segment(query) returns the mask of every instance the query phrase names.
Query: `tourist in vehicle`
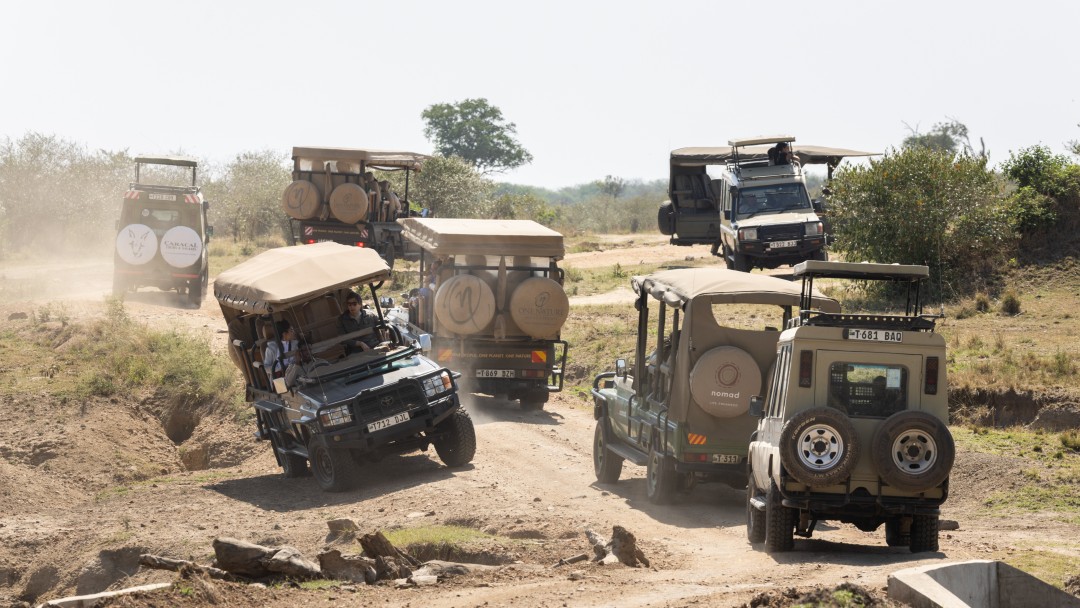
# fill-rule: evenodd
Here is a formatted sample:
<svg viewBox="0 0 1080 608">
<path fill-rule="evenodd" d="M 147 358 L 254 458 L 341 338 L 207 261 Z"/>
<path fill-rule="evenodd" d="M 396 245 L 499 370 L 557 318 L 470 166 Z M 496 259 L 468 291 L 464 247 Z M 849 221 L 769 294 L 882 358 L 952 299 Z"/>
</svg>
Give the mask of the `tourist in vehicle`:
<svg viewBox="0 0 1080 608">
<path fill-rule="evenodd" d="M 374 330 L 376 318 L 362 308 L 360 296 L 351 290 L 346 297 L 345 302 L 346 311 L 339 317 L 339 324 L 342 335 L 348 334 L 371 328 L 371 333 L 356 339 L 351 339 L 345 342 L 346 355 L 356 352 L 368 351 L 375 347 L 380 341 Z"/>
<path fill-rule="evenodd" d="M 288 321 L 283 319 L 276 323 L 276 333 L 277 339 L 268 340 L 264 350 L 263 365 L 270 380 L 283 377 L 288 366 L 294 362 L 299 348 L 299 343 L 296 332 Z"/>
<path fill-rule="evenodd" d="M 788 142 L 780 142 L 768 150 L 769 162 L 770 165 L 790 165 L 793 161 L 793 154 Z"/>
</svg>

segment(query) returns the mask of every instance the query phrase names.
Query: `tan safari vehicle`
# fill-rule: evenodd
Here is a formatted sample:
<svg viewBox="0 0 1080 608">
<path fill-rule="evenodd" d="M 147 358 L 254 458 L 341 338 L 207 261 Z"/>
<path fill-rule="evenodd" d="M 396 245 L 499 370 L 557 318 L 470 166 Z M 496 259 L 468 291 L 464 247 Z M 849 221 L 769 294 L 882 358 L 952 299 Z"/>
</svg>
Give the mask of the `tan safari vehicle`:
<svg viewBox="0 0 1080 608">
<path fill-rule="evenodd" d="M 569 300 L 563 289 L 563 272 L 557 265 L 565 253 L 562 234 L 529 220 L 410 218 L 399 220 L 405 240 L 418 246 L 421 251 L 416 287 L 406 297 L 405 307 L 393 310 L 390 319 L 407 335 L 431 335 L 434 360 L 462 373 L 462 389 L 520 401 L 522 408 L 541 409 L 551 393 L 561 391 L 568 344 L 559 336 L 569 311 Z"/>
<path fill-rule="evenodd" d="M 698 482 L 720 482 L 738 489 L 746 485 L 746 449 L 758 419 L 749 414 L 751 397 L 759 393 L 776 358 L 780 329 L 792 316 L 792 309 L 800 304 L 800 285 L 783 279 L 716 268 L 671 269 L 632 279 L 638 317 L 635 363 L 631 371 L 623 358 L 615 361 L 615 370 L 599 374 L 593 382 L 595 429 L 593 450 L 596 479 L 601 483 L 613 483 L 619 480 L 624 460 L 647 468 L 646 496 L 658 505 L 672 500 L 678 492 L 689 492 Z M 814 307 L 839 313 L 837 302 L 815 293 Z"/>
<path fill-rule="evenodd" d="M 946 343 L 935 330 L 936 317 L 922 313 L 919 286 L 929 275 L 925 266 L 809 261 L 796 265 L 794 274 L 803 280 L 803 298 L 799 314 L 779 336 L 776 361 L 763 394 L 752 401 L 751 412 L 760 418 L 750 445 L 747 498 L 747 533 L 751 543 L 763 543 L 767 552 L 787 551 L 794 547 L 794 535 L 809 537 L 819 521 L 832 520 L 851 524 L 868 533 L 885 524 L 885 542 L 890 546 L 908 546 L 912 552 L 937 551 L 940 505 L 947 499 L 949 474 L 954 460 L 954 442 L 947 425 Z M 903 314 L 839 314 L 818 309 L 809 299 L 809 292 L 820 278 L 891 281 L 907 287 L 908 297 Z"/>
<path fill-rule="evenodd" d="M 362 464 L 377 463 L 384 456 L 434 447 L 441 460 L 450 468 L 470 463 L 476 449 L 473 422 L 459 404 L 455 373 L 427 358 L 428 336 L 408 340 L 386 322 L 377 291 L 390 276 L 390 268 L 374 250 L 330 243 L 270 249 L 218 275 L 214 291 L 228 326 L 231 357 L 244 376 L 246 400 L 254 405 L 258 439 L 268 441 L 286 477 L 301 477 L 312 473 L 324 491 L 344 491 L 354 486 L 360 479 Z M 264 351 L 275 341 L 278 353 L 285 351 L 278 328 L 284 320 L 299 333 L 299 343 L 292 350 L 299 357 L 281 373 L 264 368 Z M 374 305 L 368 326 L 343 334 L 339 322 L 345 297 L 355 290 Z M 373 334 L 382 340 L 373 347 L 357 348 L 357 342 Z"/>
</svg>

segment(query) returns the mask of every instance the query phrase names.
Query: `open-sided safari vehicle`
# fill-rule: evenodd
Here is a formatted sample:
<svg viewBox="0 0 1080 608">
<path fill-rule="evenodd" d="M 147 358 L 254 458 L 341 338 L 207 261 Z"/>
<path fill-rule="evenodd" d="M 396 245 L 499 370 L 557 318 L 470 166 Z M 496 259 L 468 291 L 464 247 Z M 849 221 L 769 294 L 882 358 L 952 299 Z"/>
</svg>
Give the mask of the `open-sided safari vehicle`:
<svg viewBox="0 0 1080 608">
<path fill-rule="evenodd" d="M 357 480 L 361 463 L 378 461 L 384 455 L 425 449 L 432 444 L 446 466 L 461 466 L 471 461 L 475 450 L 474 427 L 467 413 L 460 407 L 454 373 L 424 356 L 422 345 L 429 339 L 405 340 L 396 329 L 385 322 L 376 291 L 390 275 L 390 268 L 375 250 L 328 243 L 272 249 L 218 275 L 214 289 L 229 329 L 230 355 L 246 380 L 246 400 L 255 405 L 258 439 L 269 440 L 286 477 L 306 476 L 308 460 L 319 485 L 328 492 L 349 489 Z M 267 373 L 262 364 L 264 350 L 272 340 L 282 345 L 276 327 L 283 319 L 300 333 L 299 360 L 281 377 Z M 343 335 L 339 321 L 345 298 L 355 286 L 374 303 L 373 325 Z M 374 332 L 381 341 L 376 347 L 347 354 L 347 348 Z"/>
<path fill-rule="evenodd" d="M 764 542 L 767 552 L 793 549 L 793 534 L 809 537 L 818 521 L 833 520 L 852 524 L 869 533 L 885 523 L 885 542 L 890 546 L 908 546 L 912 552 L 937 551 L 939 508 L 948 495 L 948 478 L 954 459 L 954 442 L 947 426 L 946 341 L 935 330 L 935 316 L 922 314 L 919 286 L 928 276 L 927 266 L 807 261 L 796 266 L 794 275 L 804 280 L 800 314 L 779 337 L 779 357 L 762 400 L 756 397 L 751 411 L 760 418 L 749 452 L 750 471 L 747 495 L 747 533 L 751 543 Z M 808 297 L 815 280 L 832 278 L 897 282 L 909 288 L 903 314 L 840 314 L 817 307 Z"/>
<path fill-rule="evenodd" d="M 569 311 L 569 301 L 563 289 L 563 274 L 557 263 L 565 254 L 562 235 L 531 220 L 510 220 L 411 218 L 399 220 L 405 239 L 421 248 L 418 286 L 408 298 L 408 310 L 396 310 L 390 315 L 406 334 L 430 334 L 435 360 L 462 373 L 462 389 L 519 400 L 523 408 L 543 408 L 551 392 L 561 391 L 568 344 L 559 336 Z"/>
<path fill-rule="evenodd" d="M 749 414 L 751 396 L 759 394 L 765 375 L 776 361 L 779 330 L 791 317 L 793 308 L 800 303 L 799 285 L 782 279 L 715 268 L 666 270 L 632 280 L 638 317 L 635 363 L 632 374 L 623 359 L 616 362 L 616 370 L 597 375 L 592 390 L 595 406 L 594 463 L 597 480 L 607 484 L 618 480 L 624 459 L 647 467 L 647 497 L 655 503 L 668 502 L 676 489 L 687 490 L 697 481 L 719 481 L 739 489 L 746 484 L 746 449 L 758 420 Z M 814 292 L 813 301 L 817 308 L 839 313 L 837 302 Z M 650 312 L 650 301 L 658 306 L 656 313 Z"/>
</svg>

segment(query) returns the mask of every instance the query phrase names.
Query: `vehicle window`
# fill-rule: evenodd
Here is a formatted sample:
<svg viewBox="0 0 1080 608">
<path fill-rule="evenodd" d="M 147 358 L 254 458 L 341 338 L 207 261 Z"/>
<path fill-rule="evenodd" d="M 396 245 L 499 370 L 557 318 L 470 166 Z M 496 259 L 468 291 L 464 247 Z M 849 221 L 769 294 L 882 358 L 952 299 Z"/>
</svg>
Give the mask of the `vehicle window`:
<svg viewBox="0 0 1080 608">
<path fill-rule="evenodd" d="M 755 214 L 772 213 L 811 208 L 811 202 L 803 184 L 799 183 L 793 183 L 759 187 L 750 187 L 740 189 L 737 201 L 736 216 L 743 217 Z"/>
<path fill-rule="evenodd" d="M 834 362 L 829 368 L 828 405 L 845 412 L 850 416 L 884 418 L 907 408 L 907 387 L 908 371 L 906 367 L 899 365 L 867 364 L 862 363 Z"/>
<path fill-rule="evenodd" d="M 175 209 L 162 209 L 144 208 L 141 213 L 144 220 L 149 225 L 162 224 L 175 225 L 180 216 L 180 211 Z"/>
<path fill-rule="evenodd" d="M 775 406 L 776 408 L 772 415 L 776 417 L 780 416 L 784 408 L 783 405 L 786 401 L 787 392 L 789 381 L 790 363 L 792 348 L 791 344 L 787 344 L 782 348 L 780 360 L 778 362 L 778 394 Z"/>
<path fill-rule="evenodd" d="M 779 379 L 781 375 L 780 370 L 781 363 L 783 356 L 783 348 L 778 353 L 777 358 L 769 378 L 768 398 L 766 406 L 766 416 L 775 416 L 778 409 L 777 403 L 779 390 Z"/>
<path fill-rule="evenodd" d="M 718 326 L 736 329 L 746 329 L 759 331 L 766 330 L 773 330 L 780 331 L 784 325 L 784 308 L 776 305 L 752 304 L 712 304 L 712 310 L 713 316 Z"/>
</svg>

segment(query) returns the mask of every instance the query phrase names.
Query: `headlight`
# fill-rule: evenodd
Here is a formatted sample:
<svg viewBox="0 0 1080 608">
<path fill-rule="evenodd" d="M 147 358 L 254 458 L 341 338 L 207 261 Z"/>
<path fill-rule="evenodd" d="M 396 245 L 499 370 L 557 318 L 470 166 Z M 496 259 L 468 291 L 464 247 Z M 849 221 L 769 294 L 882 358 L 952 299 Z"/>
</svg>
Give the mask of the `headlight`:
<svg viewBox="0 0 1080 608">
<path fill-rule="evenodd" d="M 823 233 L 823 226 L 821 222 L 809 222 L 805 224 L 805 236 L 821 236 Z"/>
<path fill-rule="evenodd" d="M 343 405 L 323 410 L 319 415 L 319 419 L 323 426 L 328 427 L 338 426 L 351 423 L 353 419 L 348 405 Z"/>
<path fill-rule="evenodd" d="M 739 236 L 740 240 L 758 240 L 757 232 L 757 228 L 744 228 L 739 230 Z"/>
<path fill-rule="evenodd" d="M 422 383 L 427 397 L 433 397 L 436 395 L 450 390 L 453 386 L 452 380 L 448 372 L 442 371 L 439 375 L 424 379 Z"/>
</svg>

